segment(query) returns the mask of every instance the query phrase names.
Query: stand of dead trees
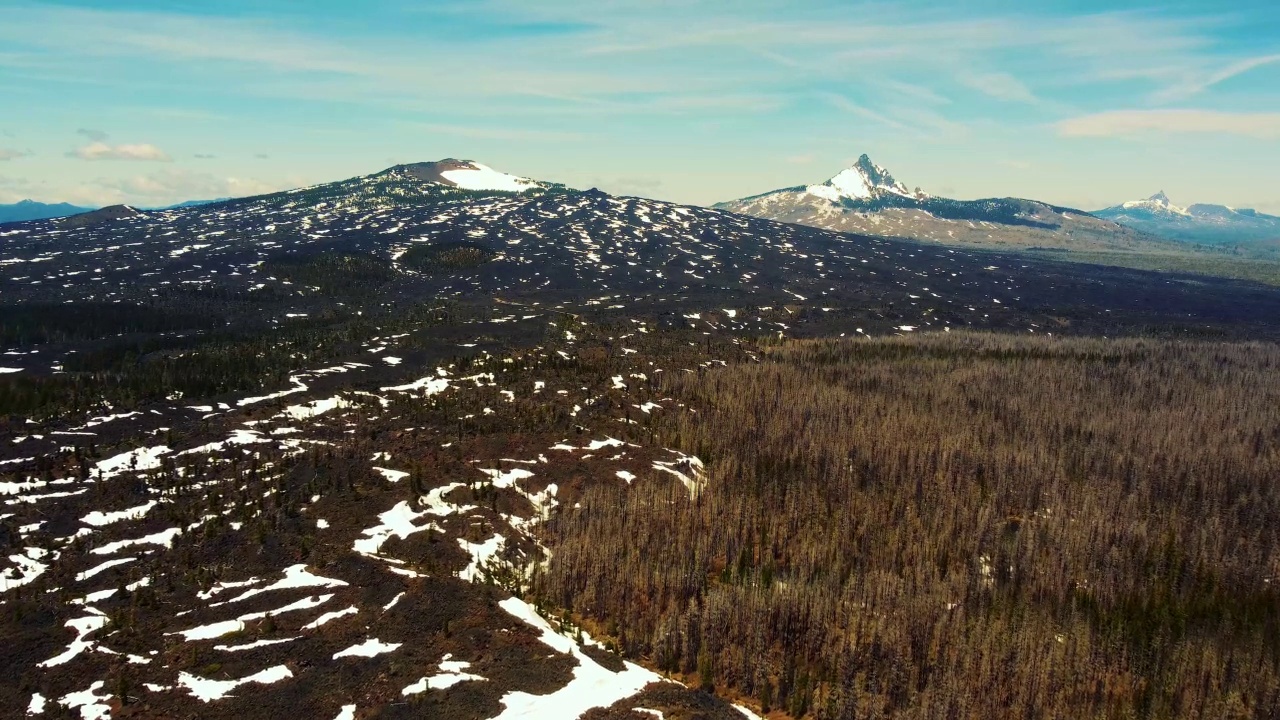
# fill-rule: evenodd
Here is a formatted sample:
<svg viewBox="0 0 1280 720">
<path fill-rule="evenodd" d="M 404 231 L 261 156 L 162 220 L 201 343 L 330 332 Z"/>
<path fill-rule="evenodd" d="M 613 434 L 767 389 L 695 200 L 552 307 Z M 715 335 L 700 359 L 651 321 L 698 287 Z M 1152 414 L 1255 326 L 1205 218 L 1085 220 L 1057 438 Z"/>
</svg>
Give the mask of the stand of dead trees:
<svg viewBox="0 0 1280 720">
<path fill-rule="evenodd" d="M 555 557 L 535 588 L 542 599 L 618 629 L 621 651 L 799 718 L 1235 718 L 1280 716 L 1280 349 L 1270 345 L 957 335 L 795 343 L 768 351 L 762 361 L 693 373 L 664 373 L 664 390 L 697 411 L 668 414 L 658 433 L 665 444 L 699 455 L 710 469 L 709 485 L 697 498 L 669 483 L 597 488 L 551 522 Z"/>
</svg>

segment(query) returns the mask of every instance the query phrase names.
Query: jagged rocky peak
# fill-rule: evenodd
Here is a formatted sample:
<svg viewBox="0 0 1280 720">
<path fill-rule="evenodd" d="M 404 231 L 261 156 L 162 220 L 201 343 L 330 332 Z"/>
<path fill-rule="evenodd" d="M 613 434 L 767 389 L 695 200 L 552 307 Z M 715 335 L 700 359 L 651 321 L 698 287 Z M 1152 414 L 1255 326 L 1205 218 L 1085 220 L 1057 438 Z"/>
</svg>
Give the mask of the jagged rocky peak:
<svg viewBox="0 0 1280 720">
<path fill-rule="evenodd" d="M 468 190 L 489 190 L 515 192 L 520 192 L 546 186 L 532 179 L 507 174 L 475 161 L 447 158 L 439 161 L 398 165 L 388 169 L 385 173 L 405 175 L 424 182 L 448 185 Z"/>
<path fill-rule="evenodd" d="M 845 198 L 863 200 L 874 199 L 889 194 L 918 199 L 928 197 L 922 192 L 909 190 L 905 185 L 898 181 L 884 168 L 874 163 L 867 154 L 862 154 L 853 166 L 842 171 L 821 185 L 807 186 L 806 191 L 811 194 L 835 202 Z"/>
<path fill-rule="evenodd" d="M 1125 202 L 1122 207 L 1125 209 L 1143 209 L 1155 211 L 1160 211 L 1180 215 L 1184 215 L 1188 214 L 1186 209 L 1179 206 L 1174 205 L 1164 191 L 1162 190 L 1144 200 L 1133 201 Z"/>
</svg>

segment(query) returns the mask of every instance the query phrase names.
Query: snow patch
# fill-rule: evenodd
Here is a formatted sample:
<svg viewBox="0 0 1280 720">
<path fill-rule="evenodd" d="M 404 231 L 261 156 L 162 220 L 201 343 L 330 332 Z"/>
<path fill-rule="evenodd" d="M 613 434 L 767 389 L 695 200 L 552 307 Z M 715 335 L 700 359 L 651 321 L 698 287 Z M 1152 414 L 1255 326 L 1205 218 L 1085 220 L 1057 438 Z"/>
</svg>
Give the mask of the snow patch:
<svg viewBox="0 0 1280 720">
<path fill-rule="evenodd" d="M 196 676 L 183 671 L 179 673 L 178 684 L 186 689 L 195 697 L 206 703 L 225 697 L 239 686 L 250 683 L 263 684 L 271 684 L 294 676 L 286 666 L 278 665 L 241 679 L 231 680 L 213 680 Z"/>
<path fill-rule="evenodd" d="M 375 638 L 371 638 L 362 643 L 338 652 L 333 655 L 333 659 L 339 659 L 345 657 L 360 657 L 371 658 L 381 654 L 391 653 L 401 646 L 401 643 L 384 643 Z"/>
<path fill-rule="evenodd" d="M 544 618 L 538 615 L 534 608 L 518 598 L 510 598 L 499 603 L 502 609 L 542 633 L 539 639 L 559 653 L 571 655 L 579 662 L 573 670 L 573 679 L 561 689 L 546 695 L 534 695 L 519 691 L 509 692 L 500 699 L 505 710 L 493 720 L 578 717 L 593 708 L 610 706 L 618 701 L 634 695 L 650 683 L 663 680 L 660 676 L 627 661 L 623 672 L 614 673 L 601 666 L 584 653 L 572 640 L 554 631 Z"/>
<path fill-rule="evenodd" d="M 452 654 L 446 654 L 439 664 L 440 674 L 428 677 L 424 677 L 417 682 L 404 688 L 401 694 L 406 696 L 422 693 L 429 689 L 446 689 L 463 681 L 483 681 L 487 678 L 463 672 L 471 663 L 458 661 L 451 661 Z"/>
<path fill-rule="evenodd" d="M 96 510 L 80 519 L 83 523 L 99 527 L 125 520 L 137 520 L 143 517 L 157 505 L 157 501 L 151 501 L 143 505 L 115 512 L 105 513 Z"/>
</svg>

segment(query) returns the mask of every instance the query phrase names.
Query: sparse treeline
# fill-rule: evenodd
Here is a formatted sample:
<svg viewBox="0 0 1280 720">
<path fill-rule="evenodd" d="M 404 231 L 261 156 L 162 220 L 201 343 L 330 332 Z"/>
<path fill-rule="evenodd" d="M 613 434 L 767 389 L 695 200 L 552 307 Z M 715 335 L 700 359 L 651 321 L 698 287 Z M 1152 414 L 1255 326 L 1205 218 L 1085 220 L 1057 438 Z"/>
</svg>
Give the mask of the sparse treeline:
<svg viewBox="0 0 1280 720">
<path fill-rule="evenodd" d="M 698 411 L 669 415 L 659 439 L 703 457 L 710 469 L 709 487 L 697 499 L 666 483 L 597 488 L 553 521 L 554 559 L 535 587 L 543 602 L 569 608 L 615 632 L 623 651 L 793 715 L 832 718 L 1092 717 L 1101 718 L 1276 717 L 1280 711 L 1280 449 L 1280 350 L 1271 345 L 959 335 L 795 343 L 769 351 L 763 361 L 693 374 L 665 373 L 665 390 Z"/>
</svg>

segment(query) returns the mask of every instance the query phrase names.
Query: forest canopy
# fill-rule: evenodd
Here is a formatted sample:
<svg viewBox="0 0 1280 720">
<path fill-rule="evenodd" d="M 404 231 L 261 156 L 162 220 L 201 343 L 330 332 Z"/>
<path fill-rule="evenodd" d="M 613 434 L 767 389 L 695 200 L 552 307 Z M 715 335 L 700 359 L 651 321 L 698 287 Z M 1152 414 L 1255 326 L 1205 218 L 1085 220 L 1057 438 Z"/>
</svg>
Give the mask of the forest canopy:
<svg viewBox="0 0 1280 720">
<path fill-rule="evenodd" d="M 870 340 L 793 342 L 766 352 L 762 360 L 694 374 L 667 374 L 663 390 L 697 411 L 670 417 L 663 439 L 708 461 L 710 485 L 696 497 L 655 486 L 595 488 L 553 522 L 554 559 L 536 587 L 546 600 L 620 632 L 623 651 L 707 687 L 753 698 L 759 706 L 818 718 L 1262 717 L 1280 714 L 1280 599 L 1272 582 L 1280 570 L 1280 422 L 1279 352 L 1274 346 L 955 334 Z"/>
</svg>

